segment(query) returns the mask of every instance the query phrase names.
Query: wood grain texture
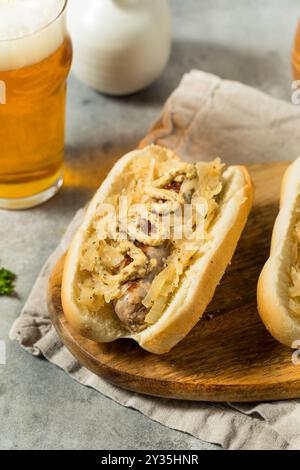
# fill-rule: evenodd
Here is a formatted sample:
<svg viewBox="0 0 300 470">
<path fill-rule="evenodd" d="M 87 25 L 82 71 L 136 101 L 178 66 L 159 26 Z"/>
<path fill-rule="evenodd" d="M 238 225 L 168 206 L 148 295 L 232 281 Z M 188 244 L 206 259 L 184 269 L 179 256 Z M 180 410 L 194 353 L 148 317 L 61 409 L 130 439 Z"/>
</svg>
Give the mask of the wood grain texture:
<svg viewBox="0 0 300 470">
<path fill-rule="evenodd" d="M 62 310 L 60 295 L 63 259 L 58 263 L 53 272 L 49 284 L 48 300 L 49 308 L 54 325 L 65 345 L 82 364 L 98 375 L 123 388 L 145 394 L 170 398 L 204 401 L 245 401 L 274 400 L 300 397 L 300 366 L 294 366 L 291 360 L 292 351 L 275 341 L 264 328 L 256 309 L 256 285 L 260 271 L 268 256 L 272 227 L 278 211 L 280 181 L 288 163 L 275 163 L 250 166 L 250 171 L 255 187 L 255 204 L 235 255 L 204 317 L 185 339 L 170 352 L 162 356 L 155 356 L 143 350 L 131 340 L 121 340 L 108 344 L 97 344 L 78 335 L 67 322 Z"/>
</svg>

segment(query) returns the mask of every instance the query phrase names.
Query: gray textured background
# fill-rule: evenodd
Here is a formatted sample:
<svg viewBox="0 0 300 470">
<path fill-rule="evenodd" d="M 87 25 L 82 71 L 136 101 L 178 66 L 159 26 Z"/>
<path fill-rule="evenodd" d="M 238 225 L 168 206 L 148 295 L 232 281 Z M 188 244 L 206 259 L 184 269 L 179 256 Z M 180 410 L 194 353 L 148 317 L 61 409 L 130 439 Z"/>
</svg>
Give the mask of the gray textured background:
<svg viewBox="0 0 300 470">
<path fill-rule="evenodd" d="M 72 77 L 69 85 L 66 181 L 65 187 L 54 199 L 43 206 L 26 212 L 0 212 L 0 263 L 18 274 L 16 298 L 0 298 L 0 338 L 7 344 L 7 366 L 0 366 L 0 449 L 87 449 L 194 449 L 215 448 L 189 436 L 166 428 L 149 420 L 134 410 L 125 409 L 97 393 L 74 382 L 54 366 L 40 359 L 33 358 L 8 340 L 7 334 L 13 321 L 19 314 L 21 308 L 43 263 L 54 248 L 75 211 L 86 202 L 116 158 L 126 151 L 133 148 L 147 131 L 168 95 L 176 86 L 184 72 L 197 68 L 217 74 L 225 78 L 242 81 L 278 97 L 290 100 L 290 54 L 293 36 L 300 13 L 299 0 L 171 0 L 174 20 L 174 40 L 172 56 L 167 69 L 159 81 L 145 92 L 123 99 L 107 98 L 88 89 Z"/>
</svg>

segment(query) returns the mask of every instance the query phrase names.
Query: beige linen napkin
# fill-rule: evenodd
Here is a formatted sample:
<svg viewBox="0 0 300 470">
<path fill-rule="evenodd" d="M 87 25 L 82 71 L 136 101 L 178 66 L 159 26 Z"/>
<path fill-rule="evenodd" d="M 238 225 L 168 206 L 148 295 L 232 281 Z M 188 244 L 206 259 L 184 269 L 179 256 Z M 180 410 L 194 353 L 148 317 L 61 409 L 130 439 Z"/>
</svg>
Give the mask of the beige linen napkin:
<svg viewBox="0 0 300 470">
<path fill-rule="evenodd" d="M 46 305 L 46 287 L 50 271 L 58 259 L 66 249 L 74 232 L 82 220 L 83 211 L 79 211 L 56 250 L 45 264 L 20 316 L 13 325 L 10 335 L 11 339 L 17 339 L 23 347 L 34 355 L 42 355 L 50 361 L 62 368 L 76 380 L 85 385 L 90 386 L 124 406 L 136 409 L 153 419 L 171 428 L 186 432 L 205 441 L 219 444 L 228 449 L 275 449 L 300 448 L 300 400 L 294 400 L 283 402 L 248 404 L 221 404 L 177 401 L 143 396 L 122 390 L 108 383 L 81 366 L 62 344 L 50 322 Z M 300 155 L 300 107 L 270 97 L 258 91 L 236 82 L 224 81 L 215 76 L 197 71 L 193 71 L 184 77 L 179 87 L 171 96 L 164 107 L 161 117 L 150 134 L 143 143 L 153 142 L 169 146 L 174 149 L 187 160 L 207 159 L 219 155 L 228 163 L 246 163 L 258 161 L 292 159 Z"/>
</svg>

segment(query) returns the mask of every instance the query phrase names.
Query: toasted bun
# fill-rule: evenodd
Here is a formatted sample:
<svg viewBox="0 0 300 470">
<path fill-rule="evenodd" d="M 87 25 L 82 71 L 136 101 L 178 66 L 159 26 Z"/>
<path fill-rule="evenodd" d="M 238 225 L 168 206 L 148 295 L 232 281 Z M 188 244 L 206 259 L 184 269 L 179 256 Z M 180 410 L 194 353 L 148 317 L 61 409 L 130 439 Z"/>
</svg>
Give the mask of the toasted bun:
<svg viewBox="0 0 300 470">
<path fill-rule="evenodd" d="M 141 332 L 129 334 L 122 326 L 111 304 L 107 304 L 101 310 L 97 316 L 85 313 L 74 300 L 74 291 L 76 287 L 76 276 L 82 243 L 91 220 L 98 204 L 105 200 L 112 187 L 117 188 L 121 178 L 130 162 L 139 157 L 162 159 L 179 159 L 169 150 L 154 146 L 150 146 L 127 154 L 115 165 L 95 195 L 87 211 L 84 222 L 74 238 L 68 252 L 64 268 L 62 288 L 62 302 L 64 311 L 68 320 L 79 333 L 97 342 L 109 342 L 121 337 L 133 339 L 139 343 L 141 347 L 153 353 L 162 354 L 167 352 L 186 336 L 202 316 L 216 289 L 232 257 L 251 208 L 253 191 L 251 182 L 248 172 L 244 166 L 232 166 L 226 169 L 223 175 L 226 185 L 226 202 L 220 206 L 219 214 L 210 232 L 212 241 L 206 253 L 187 269 L 182 276 L 182 281 L 158 321 Z"/>
<path fill-rule="evenodd" d="M 289 309 L 289 288 L 291 284 L 291 274 L 293 239 L 293 234 L 296 218 L 296 209 L 300 209 L 299 205 L 300 185 L 300 157 L 294 163 L 290 165 L 285 174 L 282 182 L 280 200 L 280 211 L 274 225 L 271 244 L 270 256 L 263 269 L 259 279 L 257 292 L 258 310 L 262 320 L 270 333 L 280 342 L 290 347 L 297 347 L 293 343 L 300 340 L 300 319 Z"/>
</svg>

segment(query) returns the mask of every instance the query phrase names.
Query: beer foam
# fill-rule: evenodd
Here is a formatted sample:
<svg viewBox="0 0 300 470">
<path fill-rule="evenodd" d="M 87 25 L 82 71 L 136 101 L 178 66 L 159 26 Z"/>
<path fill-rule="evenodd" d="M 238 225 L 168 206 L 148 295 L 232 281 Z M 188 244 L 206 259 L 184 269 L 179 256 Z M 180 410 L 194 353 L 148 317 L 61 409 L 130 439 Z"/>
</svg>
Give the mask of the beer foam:
<svg viewBox="0 0 300 470">
<path fill-rule="evenodd" d="M 40 61 L 46 58 L 54 52 L 62 43 L 66 34 L 64 15 L 59 16 L 65 4 L 65 0 L 0 0 L 0 70 L 4 71 L 31 65 Z"/>
</svg>

